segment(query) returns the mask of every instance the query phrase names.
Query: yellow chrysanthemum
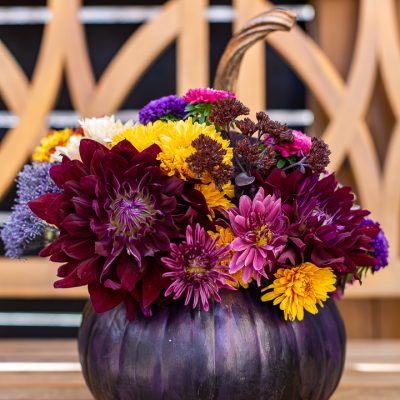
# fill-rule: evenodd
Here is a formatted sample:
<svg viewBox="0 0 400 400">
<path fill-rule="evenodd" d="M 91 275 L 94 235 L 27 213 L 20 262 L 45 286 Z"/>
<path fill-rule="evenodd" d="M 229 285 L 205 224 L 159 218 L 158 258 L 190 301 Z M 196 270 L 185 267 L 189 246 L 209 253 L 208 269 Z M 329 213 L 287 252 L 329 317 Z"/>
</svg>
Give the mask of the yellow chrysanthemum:
<svg viewBox="0 0 400 400">
<path fill-rule="evenodd" d="M 70 138 L 75 132 L 71 129 L 67 128 L 59 131 L 52 131 L 45 137 L 41 139 L 39 146 L 37 146 L 32 156 L 32 160 L 36 162 L 50 162 L 51 155 L 56 151 L 56 147 L 62 147 L 66 146 Z"/>
<path fill-rule="evenodd" d="M 220 237 L 217 246 L 225 245 L 229 245 L 235 238 L 234 234 L 230 228 L 224 228 L 220 226 L 216 226 L 217 232 L 208 231 L 208 232 L 214 239 L 218 234 Z M 248 288 L 249 284 L 252 280 L 251 278 L 246 284 L 242 279 L 243 269 L 235 273 L 230 275 L 234 277 L 237 281 L 237 283 L 233 283 L 230 281 L 225 281 L 229 284 L 237 288 L 242 287 L 246 289 Z M 222 265 L 229 265 L 231 259 L 235 250 L 231 249 L 230 254 L 222 263 Z"/>
<path fill-rule="evenodd" d="M 208 184 L 196 184 L 194 188 L 202 193 L 210 210 L 211 218 L 215 218 L 215 211 L 222 209 L 226 210 L 234 206 L 229 199 L 233 197 L 234 193 L 234 186 L 230 182 L 224 185 L 221 191 L 216 187 L 215 183 L 212 182 Z"/>
<path fill-rule="evenodd" d="M 193 178 L 194 174 L 189 168 L 187 164 L 186 159 L 195 152 L 192 142 L 202 134 L 209 137 L 219 143 L 226 152 L 223 161 L 225 164 L 232 165 L 233 150 L 229 145 L 229 141 L 222 138 L 221 133 L 217 131 L 213 125 L 201 124 L 192 121 L 192 118 L 188 118 L 187 120 L 173 121 L 166 122 L 159 136 L 159 145 L 162 151 L 159 153 L 158 158 L 161 163 L 161 167 L 169 176 L 177 175 L 184 179 Z M 207 180 L 202 183 L 207 183 L 211 180 Z"/>
<path fill-rule="evenodd" d="M 284 311 L 285 320 L 295 320 L 296 318 L 301 321 L 304 317 L 304 309 L 312 314 L 318 314 L 317 304 L 323 307 L 323 301 L 328 300 L 328 292 L 332 292 L 336 289 L 335 284 L 336 278 L 331 268 L 320 268 L 311 263 L 307 262 L 293 268 L 281 268 L 274 274 L 275 278 L 272 284 L 262 290 L 262 292 L 269 290 L 273 290 L 265 294 L 261 297 L 261 301 L 269 301 L 273 300 L 274 305 L 280 304 L 280 309 Z"/>
<path fill-rule="evenodd" d="M 153 123 L 149 123 L 146 125 L 138 124 L 132 127 L 129 127 L 122 132 L 114 136 L 111 147 L 113 147 L 120 142 L 125 139 L 129 141 L 138 151 L 142 151 L 154 144 L 158 144 L 160 131 L 165 127 L 166 123 L 167 122 L 157 121 Z"/>
</svg>

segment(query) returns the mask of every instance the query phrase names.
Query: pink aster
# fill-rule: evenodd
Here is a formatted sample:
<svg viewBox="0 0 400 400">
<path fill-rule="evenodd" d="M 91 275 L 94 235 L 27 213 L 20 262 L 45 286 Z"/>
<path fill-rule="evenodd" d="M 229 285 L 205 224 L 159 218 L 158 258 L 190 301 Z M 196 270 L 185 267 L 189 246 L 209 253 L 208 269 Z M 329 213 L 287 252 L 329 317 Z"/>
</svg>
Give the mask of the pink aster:
<svg viewBox="0 0 400 400">
<path fill-rule="evenodd" d="M 198 103 L 214 103 L 221 99 L 232 98 L 236 98 L 235 94 L 231 92 L 222 90 L 218 90 L 210 88 L 198 88 L 194 89 L 190 89 L 183 98 L 187 103 L 195 104 Z"/>
<path fill-rule="evenodd" d="M 248 196 L 241 196 L 239 200 L 239 208 L 233 208 L 228 211 L 231 227 L 236 238 L 231 244 L 232 248 L 235 252 L 229 265 L 229 272 L 233 274 L 243 269 L 243 280 L 246 284 L 253 275 L 260 286 L 261 276 L 268 278 L 276 263 L 276 259 L 282 251 L 287 241 L 287 236 L 285 233 L 287 225 L 287 219 L 283 214 L 281 208 L 281 200 L 269 195 L 265 197 L 264 189 L 260 188 L 252 201 Z"/>
<path fill-rule="evenodd" d="M 186 233 L 186 240 L 179 244 L 170 243 L 171 250 L 170 257 L 163 257 L 162 260 L 166 266 L 171 271 L 163 274 L 163 278 L 169 278 L 172 282 L 165 292 L 165 297 L 174 294 L 174 301 L 186 294 L 185 305 L 188 305 L 193 296 L 193 308 L 196 307 L 200 299 L 205 311 L 208 311 L 209 307 L 208 299 L 213 298 L 218 302 L 222 301 L 217 291 L 222 288 L 233 289 L 226 281 L 237 282 L 234 278 L 228 274 L 228 267 L 222 263 L 230 254 L 230 246 L 218 246 L 219 235 L 214 239 L 197 223 L 193 231 L 192 226 L 187 226 Z"/>
<path fill-rule="evenodd" d="M 312 141 L 311 138 L 302 132 L 297 130 L 293 130 L 292 132 L 294 139 L 292 143 L 281 143 L 274 146 L 274 149 L 280 153 L 284 157 L 290 157 L 291 155 L 295 155 L 299 157 L 304 157 L 310 153 L 311 145 Z"/>
</svg>

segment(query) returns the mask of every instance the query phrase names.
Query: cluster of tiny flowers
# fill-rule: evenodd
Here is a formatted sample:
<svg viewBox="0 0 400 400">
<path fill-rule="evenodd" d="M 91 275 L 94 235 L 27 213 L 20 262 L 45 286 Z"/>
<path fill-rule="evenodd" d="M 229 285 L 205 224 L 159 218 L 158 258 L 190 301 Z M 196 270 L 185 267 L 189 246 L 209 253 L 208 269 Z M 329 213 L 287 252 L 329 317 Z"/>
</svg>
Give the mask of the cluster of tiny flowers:
<svg viewBox="0 0 400 400">
<path fill-rule="evenodd" d="M 1 232 L 1 236 L 6 250 L 6 256 L 14 258 L 21 257 L 30 244 L 34 243 L 35 241 L 43 238 L 46 229 L 48 225 L 34 214 L 28 206 L 28 202 L 46 193 L 55 193 L 60 191 L 51 178 L 49 174 L 49 169 L 55 164 L 49 163 L 34 163 L 31 165 L 25 165 L 23 169 L 19 174 L 17 178 L 17 201 L 7 222 L 5 223 Z"/>
</svg>

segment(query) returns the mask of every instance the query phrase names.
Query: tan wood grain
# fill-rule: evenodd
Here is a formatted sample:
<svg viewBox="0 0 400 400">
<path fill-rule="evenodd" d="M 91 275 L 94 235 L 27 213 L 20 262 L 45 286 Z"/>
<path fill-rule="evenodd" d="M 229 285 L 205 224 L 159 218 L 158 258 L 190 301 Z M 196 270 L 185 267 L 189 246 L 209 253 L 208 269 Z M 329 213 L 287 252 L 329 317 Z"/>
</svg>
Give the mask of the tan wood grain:
<svg viewBox="0 0 400 400">
<path fill-rule="evenodd" d="M 177 42 L 177 93 L 183 95 L 189 88 L 205 87 L 209 87 L 209 56 L 208 47 L 209 39 L 208 24 L 205 13 L 208 5 L 208 0 L 180 0 L 180 16 L 179 20 L 181 25 L 180 32 Z"/>
</svg>

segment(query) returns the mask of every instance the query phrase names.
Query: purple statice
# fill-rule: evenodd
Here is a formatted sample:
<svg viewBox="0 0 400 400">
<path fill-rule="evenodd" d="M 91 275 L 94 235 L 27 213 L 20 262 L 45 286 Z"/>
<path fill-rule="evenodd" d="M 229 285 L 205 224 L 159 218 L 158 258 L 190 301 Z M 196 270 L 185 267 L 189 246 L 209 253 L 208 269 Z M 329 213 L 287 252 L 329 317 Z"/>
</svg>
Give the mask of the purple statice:
<svg viewBox="0 0 400 400">
<path fill-rule="evenodd" d="M 218 246 L 219 235 L 214 240 L 198 223 L 193 230 L 191 226 L 187 226 L 186 233 L 186 240 L 179 244 L 170 243 L 171 252 L 169 257 L 163 257 L 162 261 L 170 271 L 163 274 L 163 277 L 169 278 L 172 282 L 166 291 L 165 296 L 173 295 L 175 300 L 185 295 L 185 305 L 189 304 L 193 297 L 193 308 L 196 307 L 200 300 L 206 312 L 209 308 L 209 298 L 213 298 L 218 302 L 222 301 L 217 291 L 222 288 L 233 289 L 232 285 L 228 284 L 229 281 L 235 284 L 236 280 L 228 274 L 227 267 L 223 262 L 229 256 L 230 252 L 229 246 Z"/>
<path fill-rule="evenodd" d="M 13 208 L 10 216 L 8 220 L 4 225 L 1 232 L 1 237 L 4 243 L 6 256 L 14 258 L 20 257 L 28 246 L 44 235 L 47 224 L 43 221 L 34 215 L 28 206 L 27 202 L 37 197 L 47 193 L 54 193 L 60 191 L 50 177 L 49 170 L 55 163 L 34 163 L 31 165 L 27 164 L 19 174 L 17 178 L 17 201 Z"/>
<path fill-rule="evenodd" d="M 229 272 L 233 274 L 243 270 L 242 280 L 247 283 L 253 275 L 260 286 L 261 277 L 269 278 L 274 269 L 278 257 L 284 248 L 287 240 L 286 228 L 287 224 L 287 220 L 282 211 L 281 203 L 281 199 L 274 196 L 264 194 L 264 189 L 260 188 L 253 200 L 245 195 L 241 196 L 239 202 L 239 207 L 228 210 L 231 228 L 236 237 L 231 244 L 234 254 L 230 262 L 229 268 Z"/>
<path fill-rule="evenodd" d="M 180 119 L 184 118 L 185 114 L 185 108 L 187 104 L 184 99 L 176 95 L 168 95 L 155 100 L 151 101 L 146 105 L 139 111 L 139 122 L 144 125 L 150 122 L 153 122 L 163 117 L 174 117 Z"/>
<path fill-rule="evenodd" d="M 378 234 L 374 237 L 371 243 L 373 250 L 373 255 L 377 261 L 372 267 L 372 270 L 375 272 L 384 267 L 388 266 L 389 248 L 389 244 L 387 239 L 379 223 L 367 218 L 362 221 L 361 226 L 373 226 L 378 228 L 379 230 Z"/>
</svg>

